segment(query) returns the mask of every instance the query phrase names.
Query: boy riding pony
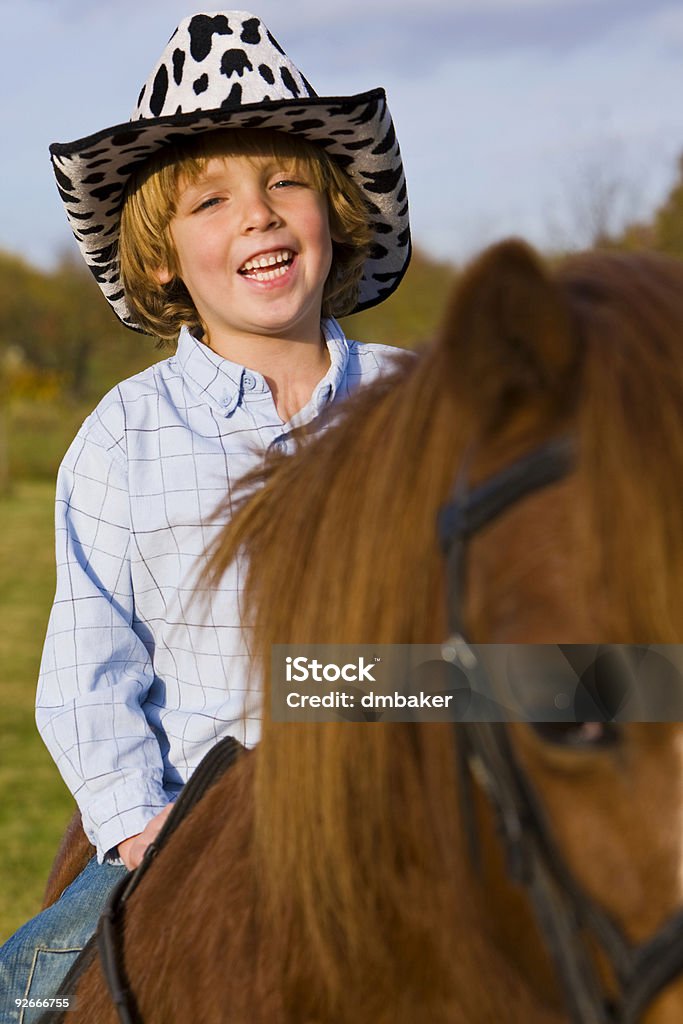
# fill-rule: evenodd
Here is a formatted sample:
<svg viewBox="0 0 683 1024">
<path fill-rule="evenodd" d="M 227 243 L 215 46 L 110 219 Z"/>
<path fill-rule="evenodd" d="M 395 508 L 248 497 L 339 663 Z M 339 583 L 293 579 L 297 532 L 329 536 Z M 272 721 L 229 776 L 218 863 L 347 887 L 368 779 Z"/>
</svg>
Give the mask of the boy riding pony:
<svg viewBox="0 0 683 1024">
<path fill-rule="evenodd" d="M 83 256 L 117 316 L 131 329 L 178 341 L 175 354 L 112 390 L 84 423 L 59 469 L 56 506 L 57 589 L 42 661 L 37 707 L 38 727 L 77 803 L 96 856 L 56 903 L 20 929 L 0 951 L 0 1022 L 32 1022 L 42 1012 L 28 1004 L 51 997 L 93 931 L 106 898 L 123 873 L 136 867 L 162 825 L 178 793 L 208 750 L 228 734 L 252 744 L 259 734 L 258 686 L 249 686 L 249 657 L 240 615 L 241 568 L 235 564 L 204 604 L 193 599 L 205 549 L 225 521 L 237 482 L 271 450 L 291 451 L 296 428 L 319 429 L 336 403 L 392 366 L 392 348 L 348 342 L 334 317 L 373 306 L 394 292 L 411 255 L 406 186 L 393 124 L 381 88 L 350 97 L 319 98 L 259 19 L 245 11 L 195 15 L 181 22 L 143 88 L 131 121 L 50 149 L 60 194 Z"/>
</svg>

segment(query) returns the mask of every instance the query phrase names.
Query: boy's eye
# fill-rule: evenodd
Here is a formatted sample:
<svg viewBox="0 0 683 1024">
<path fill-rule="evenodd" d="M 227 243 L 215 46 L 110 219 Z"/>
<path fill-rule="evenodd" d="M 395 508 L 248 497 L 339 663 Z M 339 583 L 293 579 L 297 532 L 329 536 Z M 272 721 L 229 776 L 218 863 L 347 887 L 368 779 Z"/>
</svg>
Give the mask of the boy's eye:
<svg viewBox="0 0 683 1024">
<path fill-rule="evenodd" d="M 280 179 L 273 183 L 272 187 L 277 189 L 295 186 L 305 187 L 305 183 L 302 181 L 291 179 L 284 178 Z"/>
<path fill-rule="evenodd" d="M 218 204 L 222 201 L 222 198 L 218 196 L 214 196 L 206 199 L 199 203 L 195 209 L 197 211 L 208 209 Z"/>
</svg>

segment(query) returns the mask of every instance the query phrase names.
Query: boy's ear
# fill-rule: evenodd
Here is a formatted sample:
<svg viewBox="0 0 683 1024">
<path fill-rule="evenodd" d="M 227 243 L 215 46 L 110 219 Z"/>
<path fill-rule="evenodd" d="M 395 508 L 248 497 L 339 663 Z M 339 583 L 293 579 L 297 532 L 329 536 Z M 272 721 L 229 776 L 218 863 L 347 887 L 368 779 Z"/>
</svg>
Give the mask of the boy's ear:
<svg viewBox="0 0 683 1024">
<path fill-rule="evenodd" d="M 491 423 L 523 403 L 549 402 L 564 405 L 577 363 L 579 342 L 572 328 L 567 300 L 535 251 L 523 241 L 511 239 L 491 247 L 466 270 L 448 309 L 442 335 L 451 355 L 454 381 L 459 395 L 472 409 L 477 419 Z"/>
<path fill-rule="evenodd" d="M 165 285 L 170 284 L 175 276 L 167 266 L 161 266 L 152 271 L 152 275 L 158 284 Z"/>
</svg>

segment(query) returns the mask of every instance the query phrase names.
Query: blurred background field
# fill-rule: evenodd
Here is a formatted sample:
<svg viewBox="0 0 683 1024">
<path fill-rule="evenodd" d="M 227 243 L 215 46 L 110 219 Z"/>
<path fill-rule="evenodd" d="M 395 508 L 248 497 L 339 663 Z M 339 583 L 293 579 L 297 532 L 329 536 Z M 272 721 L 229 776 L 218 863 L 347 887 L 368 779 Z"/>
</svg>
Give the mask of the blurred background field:
<svg viewBox="0 0 683 1024">
<path fill-rule="evenodd" d="M 58 836 L 69 816 L 72 801 L 34 729 L 33 702 L 37 667 L 54 585 L 52 527 L 53 513 L 53 487 L 48 481 L 20 480 L 0 502 L 0 685 L 1 714 L 0 721 L 0 848 L 0 942 L 39 907 L 41 890 Z"/>
<path fill-rule="evenodd" d="M 0 253 L 0 784 L 0 942 L 38 909 L 49 866 L 74 805 L 34 727 L 33 704 L 41 648 L 54 587 L 53 548 L 53 482 L 61 458 L 81 422 L 103 394 L 121 380 L 169 353 L 169 349 L 155 348 L 153 340 L 124 329 L 114 319 L 90 276 L 73 257 L 64 258 L 52 271 L 38 269 L 14 254 Z M 381 307 L 348 319 L 344 325 L 348 336 L 420 349 L 436 335 L 448 293 L 460 269 L 418 251 L 399 291 Z M 593 219 L 592 242 L 605 247 L 655 249 L 683 258 L 683 161 L 678 180 L 649 223 L 633 223 L 615 234 L 608 232 L 610 192 L 595 193 L 590 208 Z"/>
</svg>

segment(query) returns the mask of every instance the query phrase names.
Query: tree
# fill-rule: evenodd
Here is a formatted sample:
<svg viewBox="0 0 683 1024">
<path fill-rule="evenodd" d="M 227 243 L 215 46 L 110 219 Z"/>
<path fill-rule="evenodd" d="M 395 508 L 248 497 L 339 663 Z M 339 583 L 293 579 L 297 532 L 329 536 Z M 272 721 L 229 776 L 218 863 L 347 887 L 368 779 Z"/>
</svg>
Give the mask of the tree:
<svg viewBox="0 0 683 1024">
<path fill-rule="evenodd" d="M 657 248 L 674 256 L 683 257 L 683 153 L 678 161 L 678 180 L 674 185 L 667 199 L 655 214 L 654 223 L 654 230 Z"/>
</svg>

